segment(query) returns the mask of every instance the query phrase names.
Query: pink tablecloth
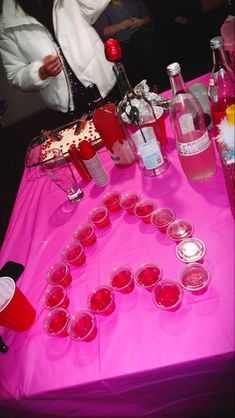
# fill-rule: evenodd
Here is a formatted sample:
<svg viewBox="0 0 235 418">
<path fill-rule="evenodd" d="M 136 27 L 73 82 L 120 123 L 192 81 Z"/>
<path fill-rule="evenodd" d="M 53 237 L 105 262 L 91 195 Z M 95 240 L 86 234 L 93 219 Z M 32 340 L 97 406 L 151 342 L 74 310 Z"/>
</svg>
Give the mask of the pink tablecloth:
<svg viewBox="0 0 235 418">
<path fill-rule="evenodd" d="M 65 204 L 65 195 L 45 176 L 29 181 L 25 170 L 1 254 L 1 266 L 9 259 L 25 264 L 25 271 L 17 283 L 37 310 L 37 317 L 33 326 L 25 333 L 17 333 L 3 328 L 1 333 L 10 351 L 0 358 L 1 391 L 0 396 L 2 410 L 27 411 L 27 417 L 34 417 L 38 411 L 44 414 L 69 417 L 82 416 L 143 416 L 149 414 L 193 414 L 219 411 L 231 407 L 233 386 L 234 322 L 234 221 L 230 211 L 222 171 L 218 160 L 218 168 L 214 177 L 203 183 L 190 183 L 183 174 L 175 151 L 175 142 L 167 118 L 168 152 L 172 164 L 162 179 L 142 177 L 137 165 L 124 169 L 117 169 L 104 149 L 99 154 L 111 178 L 111 182 L 104 188 L 98 188 L 92 183 L 81 183 L 85 193 L 84 199 L 77 205 L 71 207 Z M 211 283 L 205 295 L 197 296 L 185 292 L 182 307 L 174 313 L 160 311 L 154 306 L 149 293 L 137 287 L 130 295 L 116 295 L 116 311 L 109 317 L 98 318 L 98 337 L 91 343 L 77 343 L 69 339 L 50 338 L 42 332 L 42 322 L 46 313 L 40 303 L 40 297 L 46 286 L 46 274 L 50 265 L 58 260 L 64 246 L 73 240 L 73 231 L 86 220 L 90 209 L 100 204 L 103 193 L 110 189 L 116 189 L 122 192 L 133 190 L 140 192 L 142 196 L 154 199 L 159 207 L 170 207 L 176 212 L 176 216 L 191 221 L 194 226 L 194 236 L 204 241 L 207 248 L 205 263 L 211 271 Z M 111 215 L 111 227 L 98 234 L 98 243 L 86 251 L 87 261 L 83 267 L 72 269 L 73 282 L 68 289 L 70 313 L 85 308 L 88 292 L 97 285 L 107 283 L 109 273 L 113 266 L 126 262 L 135 269 L 142 263 L 150 261 L 159 263 L 163 269 L 163 277 L 177 280 L 183 265 L 176 257 L 174 243 L 155 229 L 120 211 L 115 215 Z M 196 81 L 208 81 L 207 76 Z"/>
</svg>

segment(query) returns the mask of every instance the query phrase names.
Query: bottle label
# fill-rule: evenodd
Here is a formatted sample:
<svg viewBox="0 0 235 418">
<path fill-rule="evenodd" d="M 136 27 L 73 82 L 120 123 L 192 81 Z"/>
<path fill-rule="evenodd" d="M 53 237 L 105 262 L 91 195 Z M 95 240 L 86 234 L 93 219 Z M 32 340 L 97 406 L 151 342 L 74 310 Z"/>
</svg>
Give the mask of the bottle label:
<svg viewBox="0 0 235 418">
<path fill-rule="evenodd" d="M 179 155 L 186 156 L 190 156 L 198 154 L 204 151 L 209 147 L 211 143 L 209 137 L 207 130 L 201 137 L 194 141 L 185 143 L 177 142 L 177 148 Z"/>
<path fill-rule="evenodd" d="M 183 135 L 189 132 L 195 131 L 194 130 L 194 125 L 193 118 L 191 113 L 186 113 L 179 118 L 179 122 L 181 129 Z"/>
<path fill-rule="evenodd" d="M 155 135 L 153 127 L 145 127 L 140 129 L 133 134 L 132 137 L 138 149 L 139 154 L 143 160 L 144 164 L 147 169 L 154 169 L 158 167 L 165 162 L 161 153 L 160 147 Z"/>
</svg>

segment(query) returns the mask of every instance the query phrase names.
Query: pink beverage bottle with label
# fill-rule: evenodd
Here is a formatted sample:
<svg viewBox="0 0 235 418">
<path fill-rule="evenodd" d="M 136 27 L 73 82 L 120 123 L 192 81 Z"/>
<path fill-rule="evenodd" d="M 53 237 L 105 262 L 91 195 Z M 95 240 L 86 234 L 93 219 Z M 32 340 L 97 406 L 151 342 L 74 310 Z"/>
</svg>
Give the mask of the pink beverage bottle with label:
<svg viewBox="0 0 235 418">
<path fill-rule="evenodd" d="M 210 40 L 210 46 L 212 51 L 213 57 L 213 64 L 212 71 L 210 76 L 208 92 L 211 104 L 211 111 L 214 130 L 214 135 L 217 136 L 219 132 L 218 126 L 221 121 L 225 116 L 225 112 L 227 107 L 235 103 L 235 79 L 234 72 L 232 68 L 228 63 L 224 48 L 224 42 L 222 36 L 216 36 Z"/>
<path fill-rule="evenodd" d="M 167 72 L 169 76 L 172 90 L 172 97 L 169 111 L 171 123 L 175 136 L 177 149 L 181 165 L 184 172 L 188 179 L 192 181 L 202 181 L 206 180 L 215 174 L 216 168 L 216 160 L 213 145 L 209 137 L 205 122 L 203 110 L 199 102 L 191 92 L 185 85 L 181 73 L 181 69 L 179 64 L 175 62 L 167 66 Z"/>
</svg>

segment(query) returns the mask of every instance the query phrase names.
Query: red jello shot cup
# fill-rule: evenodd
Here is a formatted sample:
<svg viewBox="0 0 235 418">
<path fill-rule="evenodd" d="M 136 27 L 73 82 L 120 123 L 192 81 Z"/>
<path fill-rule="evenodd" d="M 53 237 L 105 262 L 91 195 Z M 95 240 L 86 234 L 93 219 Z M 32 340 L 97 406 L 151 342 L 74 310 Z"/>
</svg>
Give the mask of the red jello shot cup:
<svg viewBox="0 0 235 418">
<path fill-rule="evenodd" d="M 172 222 L 171 222 L 167 228 L 167 234 L 170 239 L 177 243 L 178 243 L 184 239 L 187 238 L 191 237 L 193 232 L 193 225 L 189 222 L 186 220 L 176 220 Z"/>
<path fill-rule="evenodd" d="M 66 262 L 76 267 L 80 266 L 81 265 L 86 261 L 86 256 L 83 247 L 81 243 L 77 242 L 78 243 L 72 243 L 67 245 L 64 249 L 62 253 L 62 256 Z"/>
<path fill-rule="evenodd" d="M 92 223 L 87 223 L 79 226 L 77 230 L 74 232 L 74 236 L 83 246 L 87 246 L 88 247 L 92 245 L 96 242 L 96 236 L 94 226 Z"/>
<path fill-rule="evenodd" d="M 138 286 L 149 291 L 152 291 L 155 285 L 162 280 L 162 270 L 160 266 L 156 264 L 152 263 L 145 263 L 147 264 L 142 264 L 137 270 L 135 273 L 135 281 Z"/>
<path fill-rule="evenodd" d="M 145 223 L 148 224 L 152 223 L 151 222 L 151 216 L 153 212 L 157 209 L 157 205 L 156 205 L 155 201 L 154 201 L 150 199 L 145 199 L 147 200 L 142 200 L 137 203 L 134 210 L 135 215 Z"/>
<path fill-rule="evenodd" d="M 109 278 L 109 283 L 113 290 L 121 293 L 126 294 L 130 293 L 134 288 L 135 285 L 134 280 L 134 273 L 132 269 L 128 266 L 124 265 L 123 266 L 115 267 L 111 272 Z"/>
<path fill-rule="evenodd" d="M 186 238 L 177 245 L 176 250 L 176 254 L 178 258 L 182 261 L 186 263 L 190 263 L 197 262 L 203 263 L 206 250 L 205 244 L 200 240 L 196 238 Z"/>
<path fill-rule="evenodd" d="M 162 282 L 157 284 L 153 289 L 152 294 L 153 300 L 156 306 L 161 309 L 169 311 L 175 311 L 181 307 L 183 296 L 183 292 L 181 287 L 176 281 L 170 280 L 163 280 Z"/>
<path fill-rule="evenodd" d="M 66 309 L 58 307 L 59 308 L 52 309 L 47 315 L 44 319 L 43 324 L 43 329 L 46 334 L 50 336 L 57 337 L 64 337 L 68 336 L 68 329 L 67 329 L 70 316 L 69 312 Z"/>
<path fill-rule="evenodd" d="M 175 213 L 171 209 L 167 208 L 160 208 L 153 212 L 151 216 L 151 223 L 162 233 L 166 233 L 167 229 L 168 226 L 174 221 L 175 217 Z"/>
<path fill-rule="evenodd" d="M 69 321 L 68 326 L 68 334 L 73 340 L 78 341 L 90 342 L 95 339 L 98 330 L 97 329 L 95 317 L 92 313 L 87 310 L 81 310 L 72 315 Z"/>
<path fill-rule="evenodd" d="M 54 285 L 60 285 L 64 287 L 66 287 L 71 283 L 72 279 L 69 266 L 65 262 L 61 261 L 52 265 L 49 269 L 49 270 L 47 274 L 47 280 L 49 284 Z"/>
<path fill-rule="evenodd" d="M 88 297 L 88 307 L 90 311 L 94 314 L 100 314 L 106 316 L 112 314 L 115 308 L 115 300 L 114 293 L 111 287 L 107 286 L 99 286 L 92 291 Z"/>
<path fill-rule="evenodd" d="M 208 287 L 210 280 L 210 273 L 208 269 L 203 265 L 200 263 L 188 263 L 183 269 L 180 274 L 179 280 L 182 287 L 186 290 L 190 292 L 195 295 L 201 295 L 205 293 L 208 288 Z"/>
<path fill-rule="evenodd" d="M 90 212 L 89 213 L 89 220 L 97 227 L 102 229 L 103 228 L 107 227 L 110 223 L 109 213 L 108 209 L 104 206 L 101 206 L 94 209 Z"/>
<path fill-rule="evenodd" d="M 46 309 L 53 309 L 59 307 L 61 307 L 65 309 L 68 307 L 69 303 L 69 299 L 67 295 L 67 293 L 64 287 L 60 285 L 51 285 L 46 288 L 46 289 L 43 294 L 41 300 L 42 306 Z"/>
<path fill-rule="evenodd" d="M 120 210 L 121 209 L 120 204 L 121 193 L 119 191 L 114 191 L 109 191 L 103 195 L 103 203 L 111 212 L 115 212 Z"/>
<path fill-rule="evenodd" d="M 123 195 L 120 200 L 120 205 L 122 209 L 126 210 L 126 212 L 130 215 L 134 215 L 134 210 L 137 204 L 141 199 L 140 195 L 138 193 L 134 192 L 130 192 Z"/>
</svg>

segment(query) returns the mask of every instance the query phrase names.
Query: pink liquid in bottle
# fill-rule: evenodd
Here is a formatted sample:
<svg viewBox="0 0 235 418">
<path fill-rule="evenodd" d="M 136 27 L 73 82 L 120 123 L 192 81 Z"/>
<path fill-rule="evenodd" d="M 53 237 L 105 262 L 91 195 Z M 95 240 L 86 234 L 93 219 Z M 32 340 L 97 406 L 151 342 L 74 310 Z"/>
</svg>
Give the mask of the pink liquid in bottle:
<svg viewBox="0 0 235 418">
<path fill-rule="evenodd" d="M 214 175 L 216 168 L 216 163 L 214 151 L 212 143 L 203 151 L 195 153 L 192 155 L 179 155 L 180 162 L 183 170 L 188 179 L 194 181 L 201 181 L 205 180 Z M 187 133 L 181 138 L 181 142 L 188 143 L 192 143 L 197 141 L 203 134 L 203 132 L 197 131 L 194 131 Z"/>
<path fill-rule="evenodd" d="M 217 136 L 219 132 L 218 127 L 218 126 L 221 121 L 225 116 L 225 112 L 226 108 L 232 104 L 235 104 L 235 98 L 233 97 L 226 97 L 218 100 L 218 102 L 212 104 L 211 108 L 211 112 L 214 129 L 214 136 Z"/>
</svg>

